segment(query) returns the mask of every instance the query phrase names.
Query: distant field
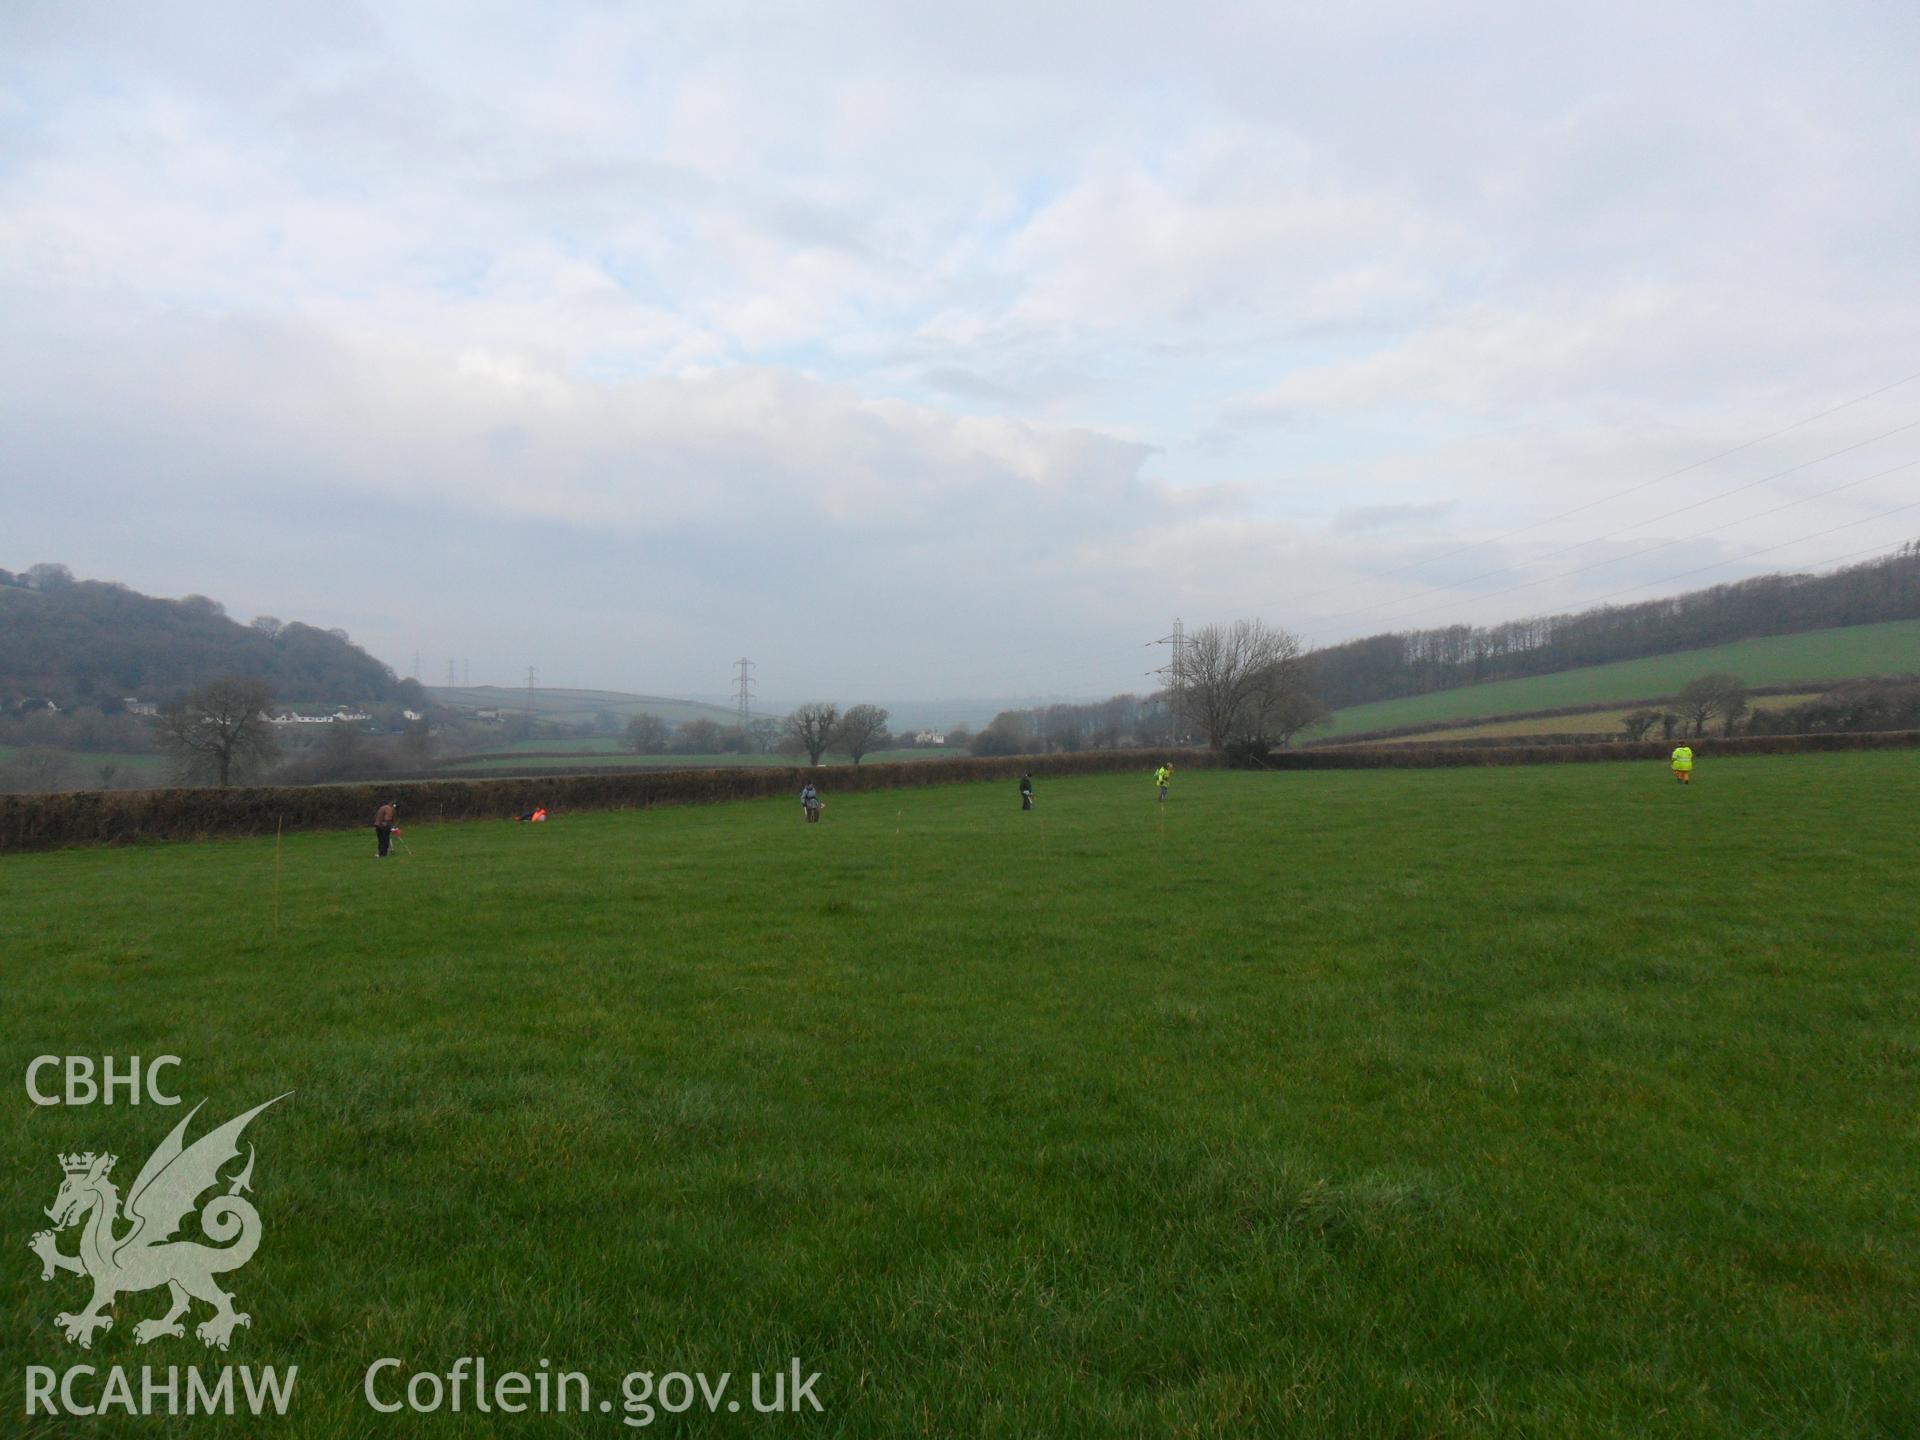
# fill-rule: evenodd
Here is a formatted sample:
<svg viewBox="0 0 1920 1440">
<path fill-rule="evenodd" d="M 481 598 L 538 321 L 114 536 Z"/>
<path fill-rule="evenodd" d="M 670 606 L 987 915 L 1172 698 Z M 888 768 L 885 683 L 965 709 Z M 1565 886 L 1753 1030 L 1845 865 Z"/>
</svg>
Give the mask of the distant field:
<svg viewBox="0 0 1920 1440">
<path fill-rule="evenodd" d="M 1528 678 L 1495 682 L 1346 708 L 1336 713 L 1331 723 L 1301 738 L 1309 742 L 1343 735 L 1446 720 L 1487 717 L 1581 704 L 1603 705 L 1674 693 L 1697 675 L 1718 671 L 1733 673 L 1750 685 L 1776 685 L 1920 671 L 1920 619 L 1746 640 L 1727 645 Z"/>
<path fill-rule="evenodd" d="M 1622 736 L 1624 718 L 1634 707 L 1614 707 L 1566 715 L 1491 722 L 1487 724 L 1463 727 L 1437 728 L 1394 739 L 1385 743 L 1417 743 L 1439 739 L 1491 738 L 1549 734 L 1586 734 L 1613 737 Z M 1753 697 L 1748 704 L 1755 710 L 1781 709 L 1806 702 L 1821 692 L 1801 692 L 1786 695 Z"/>
<path fill-rule="evenodd" d="M 535 718 L 571 725 L 592 724 L 603 711 L 625 718 L 642 713 L 653 714 L 673 725 L 696 719 L 707 719 L 731 726 L 736 719 L 733 709 L 704 703 L 610 691 L 537 688 L 531 693 Z M 528 691 L 509 687 L 429 687 L 429 694 L 436 703 L 463 709 L 494 708 L 506 713 L 524 713 L 528 703 Z"/>
<path fill-rule="evenodd" d="M 1708 761 L 1685 791 L 1656 762 L 1501 770 L 1182 775 L 1164 807 L 1144 774 L 1046 782 L 1030 815 L 1004 782 L 834 796 L 816 828 L 787 800 L 405 828 L 409 851 L 376 863 L 367 831 L 0 856 L 0 1064 L 14 1079 L 0 1125 L 0 1209 L 11 1227 L 0 1341 L 16 1435 L 621 1436 L 623 1374 L 685 1372 L 819 1371 L 820 1416 L 655 1415 L 651 1435 L 1027 1440 L 1424 1440 L 1774 1437 L 1909 1440 L 1920 1432 L 1920 891 L 1912 878 L 1920 755 L 1886 753 Z M 61 1152 L 112 1149 L 128 1182 L 182 1112 L 127 1105 L 35 1110 L 19 1079 L 40 1054 L 182 1057 L 170 1079 L 207 1127 L 289 1090 L 246 1134 L 259 1254 L 221 1281 L 253 1319 L 222 1356 L 189 1337 L 135 1343 L 165 1295 L 122 1294 L 112 1328 L 83 1353 L 54 1324 L 89 1293 L 74 1274 L 43 1284 L 27 1243 L 62 1184 Z M 219 1365 L 300 1367 L 286 1417 L 34 1422 L 20 1411 L 25 1367 Z M 362 1376 L 379 1356 L 433 1376 L 474 1355 L 502 1370 L 578 1370 L 608 1414 L 378 1416 L 362 1400 Z"/>
<path fill-rule="evenodd" d="M 543 753 L 563 752 L 583 755 L 632 754 L 623 741 L 616 736 L 552 739 L 531 739 L 508 741 L 486 746 L 485 753 L 489 755 L 524 752 Z"/>
<path fill-rule="evenodd" d="M 67 763 L 67 774 L 73 781 L 94 784 L 102 767 L 110 765 L 117 769 L 119 781 L 137 780 L 144 785 L 157 785 L 165 782 L 172 774 L 172 763 L 168 757 L 152 753 L 88 752 L 62 750 L 58 752 Z M 0 766 L 22 752 L 21 748 L 0 746 Z"/>
<path fill-rule="evenodd" d="M 593 750 L 547 758 L 518 759 L 507 755 L 492 755 L 470 759 L 448 758 L 440 768 L 458 770 L 484 770 L 501 774 L 537 774 L 542 771 L 593 766 L 615 769 L 638 768 L 714 768 L 805 765 L 805 757 L 782 755 L 640 755 L 618 750 Z M 894 763 L 953 758 L 953 752 L 936 749 L 905 749 L 873 752 L 864 758 L 864 763 Z M 843 756 L 823 756 L 824 765 L 839 766 L 852 763 Z M 542 748 L 530 742 L 528 748 L 538 751 Z"/>
</svg>

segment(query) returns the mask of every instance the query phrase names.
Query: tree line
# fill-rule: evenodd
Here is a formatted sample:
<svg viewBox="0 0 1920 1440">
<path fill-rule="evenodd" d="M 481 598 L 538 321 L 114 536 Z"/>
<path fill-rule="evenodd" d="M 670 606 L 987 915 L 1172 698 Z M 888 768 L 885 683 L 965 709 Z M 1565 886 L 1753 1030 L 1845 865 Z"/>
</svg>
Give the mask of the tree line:
<svg viewBox="0 0 1920 1440">
<path fill-rule="evenodd" d="M 1724 736 L 1847 733 L 1920 729 L 1920 681 L 1911 677 L 1855 681 L 1798 705 L 1758 709 L 1751 706 L 1748 690 L 1736 676 L 1717 672 L 1692 679 L 1664 709 L 1638 708 L 1622 718 L 1627 740 L 1648 739 L 1657 728 L 1664 739 L 1706 736 L 1715 725 Z"/>
<path fill-rule="evenodd" d="M 1732 736 L 1751 709 L 1747 687 L 1739 678 L 1719 671 L 1689 680 L 1665 710 L 1643 707 L 1631 711 L 1621 720 L 1626 740 L 1633 741 L 1648 739 L 1657 727 L 1663 739 L 1705 736 L 1711 723 L 1718 719 L 1723 735 Z"/>
<path fill-rule="evenodd" d="M 643 755 L 714 755 L 768 753 L 806 754 L 809 764 L 818 765 L 825 753 L 843 754 L 856 765 L 869 754 L 894 747 L 897 739 L 889 732 L 890 711 L 872 704 L 857 704 L 842 710 L 837 702 L 815 701 L 798 706 L 784 718 L 760 717 L 746 727 L 724 726 L 711 719 L 699 718 L 673 726 L 656 714 L 637 713 L 628 722 L 624 734 L 629 749 Z"/>
<path fill-rule="evenodd" d="M 1329 713 L 1311 689 L 1315 663 L 1296 634 L 1256 618 L 1199 628 L 1186 638 L 1169 672 L 1167 687 L 1145 697 L 1127 693 L 1089 704 L 1061 704 L 1002 712 L 971 742 L 974 755 L 990 755 L 1199 744 L 1221 751 L 1233 763 L 1256 764 Z"/>
<path fill-rule="evenodd" d="M 1604 606 L 1577 613 L 1523 618 L 1491 626 L 1456 626 L 1375 635 L 1315 651 L 1315 687 L 1321 699 L 1335 708 L 1497 679 L 1546 673 L 1709 646 L 1745 638 L 1920 617 L 1920 542 L 1910 542 L 1894 554 L 1822 575 L 1776 574 L 1626 606 Z"/>
<path fill-rule="evenodd" d="M 1306 689 L 1308 660 L 1295 637 L 1254 620 L 1199 633 L 1165 691 L 1083 704 L 1061 704 L 1003 712 L 975 737 L 950 731 L 950 746 L 983 756 L 1107 750 L 1202 743 L 1222 752 L 1231 764 L 1257 765 L 1323 711 Z M 436 738 L 424 719 L 376 742 L 351 723 L 326 726 L 289 759 L 284 735 L 267 722 L 273 695 L 262 681 L 230 677 L 201 688 L 165 707 L 148 725 L 157 747 L 172 758 L 179 782 L 217 786 L 267 779 L 286 785 L 363 778 L 430 763 Z M 1744 682 L 1728 673 L 1697 676 L 1661 708 L 1639 707 L 1621 721 L 1625 740 L 1687 739 L 1712 733 L 1770 735 L 1920 729 L 1920 678 L 1856 682 L 1797 706 L 1755 710 Z M 846 754 L 854 763 L 894 743 L 883 707 L 810 701 L 779 720 L 756 721 L 756 733 L 768 747 L 818 762 L 827 753 Z M 639 715 L 629 723 L 630 740 L 645 753 L 742 754 L 743 731 L 701 718 L 673 729 L 657 716 Z M 0 765 L 0 792 L 69 789 L 74 756 L 38 746 L 19 751 Z M 96 788 L 111 789 L 124 780 L 108 762 L 90 778 Z"/>
<path fill-rule="evenodd" d="M 199 594 L 171 600 L 142 595 L 121 584 L 75 579 L 65 566 L 41 563 L 21 576 L 0 570 L 0 704 L 53 701 L 63 711 L 86 709 L 105 715 L 119 714 L 126 696 L 157 702 L 181 698 L 195 688 L 229 676 L 255 676 L 281 697 L 328 703 L 390 702 L 424 708 L 425 690 L 357 647 L 345 633 L 262 615 L 243 625 L 231 619 L 219 602 Z"/>
</svg>

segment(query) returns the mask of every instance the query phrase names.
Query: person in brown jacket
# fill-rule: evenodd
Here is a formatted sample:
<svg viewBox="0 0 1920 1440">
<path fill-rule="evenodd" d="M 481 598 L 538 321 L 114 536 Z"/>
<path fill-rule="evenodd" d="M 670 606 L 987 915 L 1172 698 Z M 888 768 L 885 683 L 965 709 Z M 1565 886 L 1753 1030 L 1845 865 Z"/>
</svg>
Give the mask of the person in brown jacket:
<svg viewBox="0 0 1920 1440">
<path fill-rule="evenodd" d="M 396 810 L 396 806 L 390 801 L 379 806 L 374 813 L 373 824 L 375 830 L 377 858 L 388 858 Z"/>
</svg>

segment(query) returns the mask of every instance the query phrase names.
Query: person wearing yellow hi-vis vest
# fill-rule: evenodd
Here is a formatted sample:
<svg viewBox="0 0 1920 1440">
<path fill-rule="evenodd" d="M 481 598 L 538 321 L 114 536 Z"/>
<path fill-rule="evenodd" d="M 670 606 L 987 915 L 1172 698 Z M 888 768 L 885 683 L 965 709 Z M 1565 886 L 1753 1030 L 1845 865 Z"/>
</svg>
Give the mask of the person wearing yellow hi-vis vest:
<svg viewBox="0 0 1920 1440">
<path fill-rule="evenodd" d="M 1158 800 L 1162 802 L 1166 800 L 1173 772 L 1172 763 L 1163 763 L 1155 772 L 1155 782 L 1158 788 Z"/>
<path fill-rule="evenodd" d="M 1683 785 L 1689 784 L 1694 762 L 1692 748 L 1684 742 L 1672 751 L 1671 764 L 1676 780 Z"/>
</svg>

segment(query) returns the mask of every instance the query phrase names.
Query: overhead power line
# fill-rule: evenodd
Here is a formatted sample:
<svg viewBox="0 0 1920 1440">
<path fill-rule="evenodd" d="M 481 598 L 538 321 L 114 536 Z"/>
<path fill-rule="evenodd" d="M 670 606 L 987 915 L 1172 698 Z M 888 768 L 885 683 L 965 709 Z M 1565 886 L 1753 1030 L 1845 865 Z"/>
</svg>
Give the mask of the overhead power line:
<svg viewBox="0 0 1920 1440">
<path fill-rule="evenodd" d="M 1536 585 L 1566 578 L 1695 539 L 1773 515 L 1832 495 L 1844 490 L 1912 468 L 1920 461 L 1909 461 L 1829 488 L 1825 490 L 1789 501 L 1768 510 L 1745 516 L 1636 550 L 1577 567 L 1499 590 L 1483 593 L 1487 595 L 1505 594 Z M 1564 547 L 1515 566 L 1503 567 L 1465 578 L 1450 586 L 1432 587 L 1420 594 L 1430 594 L 1445 591 L 1454 592 L 1455 598 L 1439 605 L 1410 610 L 1396 610 L 1379 618 L 1382 623 L 1427 614 L 1460 602 L 1458 593 L 1462 587 L 1496 575 L 1516 571 L 1566 553 L 1622 535 L 1664 519 L 1699 508 L 1710 501 L 1702 501 L 1682 507 L 1578 544 Z M 1402 603 L 1419 596 L 1407 596 L 1396 602 L 1386 602 L 1324 618 L 1322 625 L 1364 614 L 1369 614 L 1386 604 Z M 1470 595 L 1467 599 L 1481 599 L 1484 595 Z M 1735 489 L 1753 488 L 1749 484 Z"/>
<path fill-rule="evenodd" d="M 1723 567 L 1784 549 L 1864 524 L 1872 523 L 1920 507 L 1920 501 L 1913 501 L 1863 518 L 1808 535 L 1796 537 L 1791 540 L 1775 545 L 1752 550 L 1740 556 L 1733 557 L 1704 566 L 1645 582 L 1603 595 L 1588 598 L 1580 602 L 1585 608 L 1597 605 L 1615 596 L 1656 585 L 1664 584 L 1706 571 Z M 1471 598 L 1478 599 L 1485 599 L 1513 593 L 1517 591 L 1564 578 L 1569 574 L 1580 573 L 1579 570 L 1542 578 Z M 1601 563 L 1606 564 L 1615 563 L 1619 560 L 1630 559 L 1678 543 L 1682 540 L 1667 541 L 1643 551 L 1636 552 Z M 1408 612 L 1410 614 L 1385 617 L 1391 620 L 1403 620 L 1450 607 L 1459 602 L 1448 602 L 1447 605 L 1431 607 L 1423 611 Z M 1897 468 L 1909 468 L 1913 464 L 1920 464 L 1919 460 Z M 1582 569 L 1599 568 L 1596 564 Z M 1689 536 L 1682 539 L 1698 538 L 1698 536 Z M 1728 522 L 1731 524 L 1744 522 Z M 1700 534 L 1712 533 L 1708 531 Z M 1730 528 L 1725 526 L 1717 528 Z"/>
<path fill-rule="evenodd" d="M 1680 478 L 1718 462 L 1803 429 L 1819 421 L 1920 380 L 1919 370 L 1741 443 L 1594 499 L 1474 542 L 1416 560 L 1354 580 L 1297 595 L 1254 610 L 1288 607 L 1316 598 L 1384 580 L 1520 536 Z M 1460 583 L 1464 584 L 1523 568 L 1620 535 L 1783 478 L 1887 438 L 1920 427 L 1920 421 L 1913 421 L 1832 451 L 1817 458 L 1735 486 L 1707 498 L 1582 541 L 1566 545 L 1514 565 L 1489 570 Z M 1105 657 L 1119 658 L 1128 651 L 1115 649 L 1051 671 L 1045 684 L 1056 684 L 1062 679 L 1115 668 Z M 1370 604 L 1328 618 L 1332 621 L 1369 613 L 1383 606 L 1399 604 L 1427 593 L 1438 593 L 1455 587 L 1430 586 L 1412 596 Z M 1757 519 L 1777 511 L 1769 511 L 1747 519 Z M 1398 618 L 1397 612 L 1382 619 Z"/>
<path fill-rule="evenodd" d="M 1747 554 L 1621 589 L 1596 598 L 1601 601 L 1706 572 L 1804 542 L 1851 526 L 1841 526 L 1779 545 L 1749 552 Z M 1818 567 L 1837 565 L 1851 559 L 1878 554 L 1884 555 L 1898 552 L 1907 542 L 1884 543 L 1811 563 Z M 1852 524 L 1861 524 L 1895 513 L 1920 507 L 1920 501 L 1911 503 Z"/>
<path fill-rule="evenodd" d="M 1522 535 L 1674 480 L 1712 464 L 1804 428 L 1820 420 L 1919 380 L 1920 370 L 1895 381 L 1849 399 L 1776 430 L 1582 504 L 1435 555 L 1430 555 L 1354 580 L 1283 599 L 1265 608 L 1288 607 L 1399 575 Z"/>
<path fill-rule="evenodd" d="M 1375 583 L 1529 533 L 1667 483 L 1790 434 L 1920 380 L 1919 370 L 1747 440 L 1593 499 L 1487 537 L 1355 579 L 1295 595 L 1239 613 L 1246 614 L 1298 605 L 1316 598 Z M 1916 420 L 1830 452 L 1818 458 L 1730 488 L 1712 496 L 1588 539 L 1564 546 L 1510 566 L 1490 570 L 1461 583 L 1518 570 L 1592 544 L 1596 544 L 1769 483 L 1920 426 Z M 1515 592 L 1655 551 L 1694 538 L 1762 518 L 1907 467 L 1898 466 L 1738 520 L 1589 565 L 1479 595 L 1457 597 L 1443 605 L 1409 613 L 1422 615 L 1448 606 Z M 1008 688 L 1035 694 L 1058 689 L 1064 682 L 1097 673 L 1111 675 L 1122 668 L 1123 657 L 1137 654 L 1138 644 L 1091 652 L 1060 666 L 1047 669 L 1042 677 L 1030 676 Z M 1914 506 L 1903 505 L 1877 515 L 1759 550 L 1611 593 L 1621 594 L 1658 585 L 1767 554 L 1859 524 L 1900 513 Z M 1329 618 L 1337 620 L 1452 587 L 1429 586 L 1415 595 L 1365 606 Z M 1582 606 L 1603 603 L 1610 595 L 1578 601 Z M 1389 621 L 1405 617 L 1395 613 L 1382 618 Z M 1151 643 L 1170 643 L 1173 637 L 1169 636 Z"/>
<path fill-rule="evenodd" d="M 1161 680 L 1169 695 L 1168 717 L 1171 737 L 1179 733 L 1180 722 L 1185 710 L 1185 628 L 1182 618 L 1176 617 L 1171 634 L 1147 644 L 1151 646 L 1166 645 L 1171 647 L 1169 663 L 1145 673 Z"/>
</svg>

